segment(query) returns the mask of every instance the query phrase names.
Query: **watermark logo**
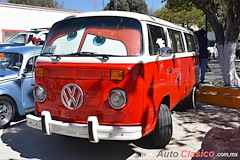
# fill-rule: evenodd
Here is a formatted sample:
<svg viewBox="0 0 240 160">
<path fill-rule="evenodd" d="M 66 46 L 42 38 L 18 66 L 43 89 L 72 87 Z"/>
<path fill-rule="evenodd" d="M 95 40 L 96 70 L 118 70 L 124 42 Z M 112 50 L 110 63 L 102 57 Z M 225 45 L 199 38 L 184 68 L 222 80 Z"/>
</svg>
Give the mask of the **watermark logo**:
<svg viewBox="0 0 240 160">
<path fill-rule="evenodd" d="M 200 150 L 196 152 L 195 152 L 188 150 L 183 150 L 179 152 L 180 151 L 161 151 L 163 150 L 159 151 L 156 157 L 161 158 L 171 158 L 169 159 L 174 158 L 172 159 L 181 158 L 205 158 L 222 157 L 227 157 L 236 158 L 238 157 L 238 153 L 215 153 L 214 151 L 210 151 Z"/>
</svg>

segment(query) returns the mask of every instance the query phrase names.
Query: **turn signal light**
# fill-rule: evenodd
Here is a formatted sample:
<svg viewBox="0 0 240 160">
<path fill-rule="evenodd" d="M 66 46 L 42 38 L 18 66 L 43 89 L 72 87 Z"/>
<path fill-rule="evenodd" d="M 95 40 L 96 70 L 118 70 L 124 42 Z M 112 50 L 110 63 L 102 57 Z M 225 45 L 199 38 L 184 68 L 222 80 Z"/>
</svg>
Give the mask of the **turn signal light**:
<svg viewBox="0 0 240 160">
<path fill-rule="evenodd" d="M 35 76 L 38 77 L 43 77 L 44 75 L 44 69 L 42 68 L 36 68 L 35 71 Z"/>
<path fill-rule="evenodd" d="M 124 71 L 122 70 L 111 70 L 110 79 L 111 80 L 123 80 L 124 76 Z"/>
</svg>

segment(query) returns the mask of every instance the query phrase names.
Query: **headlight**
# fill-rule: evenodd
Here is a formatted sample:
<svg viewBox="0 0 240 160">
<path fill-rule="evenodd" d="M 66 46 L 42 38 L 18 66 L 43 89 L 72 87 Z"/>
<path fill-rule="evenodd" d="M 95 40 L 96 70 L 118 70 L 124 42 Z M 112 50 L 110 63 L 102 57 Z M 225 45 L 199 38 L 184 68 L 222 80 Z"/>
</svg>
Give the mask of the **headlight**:
<svg viewBox="0 0 240 160">
<path fill-rule="evenodd" d="M 112 90 L 109 95 L 108 98 L 109 104 L 115 109 L 120 109 L 124 107 L 126 105 L 127 101 L 127 96 L 125 92 L 121 90 L 117 89 L 113 90 Z"/>
<path fill-rule="evenodd" d="M 34 98 L 39 102 L 43 102 L 46 98 L 46 91 L 44 87 L 40 85 L 38 85 L 34 88 L 33 92 Z"/>
</svg>

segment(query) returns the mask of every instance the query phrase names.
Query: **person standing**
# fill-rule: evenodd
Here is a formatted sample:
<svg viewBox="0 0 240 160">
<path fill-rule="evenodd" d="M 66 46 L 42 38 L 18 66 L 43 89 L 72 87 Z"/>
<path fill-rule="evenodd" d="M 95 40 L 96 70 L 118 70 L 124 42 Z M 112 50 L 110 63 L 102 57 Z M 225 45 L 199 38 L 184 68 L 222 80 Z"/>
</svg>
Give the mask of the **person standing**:
<svg viewBox="0 0 240 160">
<path fill-rule="evenodd" d="M 209 55 L 208 52 L 207 48 L 208 44 L 208 40 L 206 36 L 206 32 L 204 30 L 200 30 L 196 32 L 196 34 L 199 44 L 199 59 L 200 75 L 200 83 L 204 83 L 206 70 L 207 70 L 208 58 Z"/>
<path fill-rule="evenodd" d="M 240 59 L 240 40 L 238 40 L 236 47 L 236 59 Z"/>
</svg>

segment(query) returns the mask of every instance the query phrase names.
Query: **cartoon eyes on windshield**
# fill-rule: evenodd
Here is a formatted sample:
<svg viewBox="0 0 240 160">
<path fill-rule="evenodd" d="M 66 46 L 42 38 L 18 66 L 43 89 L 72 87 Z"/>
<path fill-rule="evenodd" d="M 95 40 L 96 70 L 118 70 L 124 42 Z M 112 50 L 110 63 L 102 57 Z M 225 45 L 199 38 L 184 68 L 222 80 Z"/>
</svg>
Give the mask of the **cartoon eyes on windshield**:
<svg viewBox="0 0 240 160">
<path fill-rule="evenodd" d="M 84 33 L 85 32 L 85 28 L 82 28 L 82 29 L 68 33 L 67 34 L 56 39 L 53 42 L 51 46 L 54 46 L 54 53 L 58 54 L 59 55 L 63 55 L 67 53 L 74 53 L 78 52 L 78 49 Z M 52 50 L 51 53 L 53 52 Z"/>
<path fill-rule="evenodd" d="M 96 46 L 100 46 L 104 44 L 106 40 L 106 38 L 105 37 L 97 36 L 93 39 L 93 44 Z"/>
<path fill-rule="evenodd" d="M 77 32 L 75 31 L 73 32 L 69 34 L 68 33 L 67 40 L 70 41 L 74 40 L 77 36 Z"/>
<path fill-rule="evenodd" d="M 97 36 L 93 39 L 93 44 L 96 46 L 100 46 L 104 44 L 106 40 L 106 38 L 105 37 Z M 67 40 L 70 41 L 74 40 L 77 36 L 77 32 L 75 31 L 67 35 Z"/>
</svg>

